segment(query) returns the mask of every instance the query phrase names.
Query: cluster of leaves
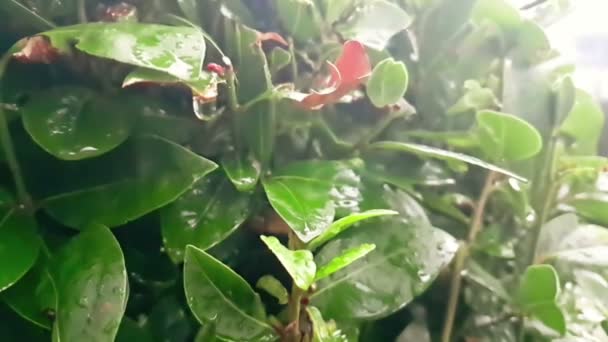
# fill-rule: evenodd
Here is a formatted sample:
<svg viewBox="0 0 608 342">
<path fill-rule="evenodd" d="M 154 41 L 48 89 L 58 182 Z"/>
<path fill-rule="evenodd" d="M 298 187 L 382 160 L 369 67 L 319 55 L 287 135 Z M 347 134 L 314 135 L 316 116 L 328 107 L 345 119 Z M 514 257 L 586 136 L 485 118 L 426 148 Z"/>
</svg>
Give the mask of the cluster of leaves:
<svg viewBox="0 0 608 342">
<path fill-rule="evenodd" d="M 7 23 L 0 34 L 4 55 L 0 63 L 0 309 L 2 337 L 11 340 L 96 341 L 386 341 L 607 341 L 608 307 L 608 212 L 607 159 L 596 155 L 604 117 L 590 96 L 572 84 L 572 67 L 563 63 L 538 24 L 505 0 L 185 0 L 84 1 L 7 0 L 0 3 L 0 20 Z"/>
</svg>

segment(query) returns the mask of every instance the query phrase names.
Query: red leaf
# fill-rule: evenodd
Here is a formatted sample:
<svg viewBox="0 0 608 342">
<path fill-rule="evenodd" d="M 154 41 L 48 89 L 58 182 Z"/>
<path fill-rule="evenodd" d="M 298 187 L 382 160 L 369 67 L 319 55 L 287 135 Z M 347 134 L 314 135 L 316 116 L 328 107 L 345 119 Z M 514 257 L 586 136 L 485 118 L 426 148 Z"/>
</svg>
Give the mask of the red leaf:
<svg viewBox="0 0 608 342">
<path fill-rule="evenodd" d="M 25 42 L 20 51 L 13 54 L 14 58 L 23 63 L 42 63 L 49 64 L 54 62 L 59 58 L 59 54 L 58 50 L 54 48 L 46 37 L 42 36 L 34 36 L 25 39 Z"/>
<path fill-rule="evenodd" d="M 216 63 L 208 63 L 206 67 L 206 70 L 214 73 L 221 77 L 224 77 L 225 73 L 225 68 L 222 66 Z"/>
<path fill-rule="evenodd" d="M 287 47 L 289 45 L 285 39 L 282 36 L 275 32 L 264 32 L 266 33 L 257 32 L 257 36 L 256 43 L 259 45 L 267 41 L 273 41 Z"/>
<path fill-rule="evenodd" d="M 326 88 L 320 91 L 314 91 L 299 101 L 301 106 L 310 110 L 321 109 L 323 105 L 339 101 L 343 96 L 356 89 L 361 85 L 371 72 L 371 65 L 367 54 L 362 44 L 356 41 L 348 41 L 344 44 L 342 52 L 334 64 L 327 62 L 331 74 L 327 77 Z"/>
</svg>

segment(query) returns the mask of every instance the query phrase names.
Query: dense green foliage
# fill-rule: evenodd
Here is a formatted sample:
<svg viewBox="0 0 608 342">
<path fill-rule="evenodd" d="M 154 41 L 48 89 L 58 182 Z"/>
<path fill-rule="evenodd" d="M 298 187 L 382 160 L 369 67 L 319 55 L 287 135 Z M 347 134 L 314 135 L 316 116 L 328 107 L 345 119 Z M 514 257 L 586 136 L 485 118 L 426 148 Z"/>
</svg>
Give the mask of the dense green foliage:
<svg viewBox="0 0 608 342">
<path fill-rule="evenodd" d="M 591 97 L 572 83 L 572 66 L 563 63 L 530 12 L 551 15 L 552 1 L 540 2 L 540 11 L 516 9 L 505 0 L 134 0 L 0 0 L 0 146 L 0 340 L 5 341 L 395 341 L 563 341 L 608 341 L 608 159 L 596 155 L 605 117 Z"/>
</svg>

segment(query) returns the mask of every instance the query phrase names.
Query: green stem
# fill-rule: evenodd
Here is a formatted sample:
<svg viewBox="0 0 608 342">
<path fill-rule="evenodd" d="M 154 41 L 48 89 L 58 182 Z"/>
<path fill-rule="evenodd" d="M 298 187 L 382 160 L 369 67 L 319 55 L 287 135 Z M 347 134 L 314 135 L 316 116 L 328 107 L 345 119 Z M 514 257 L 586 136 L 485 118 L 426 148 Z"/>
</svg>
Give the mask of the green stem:
<svg viewBox="0 0 608 342">
<path fill-rule="evenodd" d="M 291 69 L 292 73 L 293 81 L 297 80 L 298 76 L 298 68 L 294 46 L 293 38 L 289 38 L 288 42 L 289 44 L 289 51 L 291 55 L 292 58 L 291 63 Z"/>
<path fill-rule="evenodd" d="M 460 293 L 462 284 L 462 278 L 461 274 L 463 270 L 470 251 L 470 247 L 474 242 L 483 225 L 483 219 L 486 205 L 493 188 L 494 179 L 499 175 L 492 170 L 487 176 L 474 212 L 470 226 L 467 241 L 462 243 L 457 253 L 454 264 L 450 286 L 448 304 L 443 328 L 441 342 L 450 342 L 451 340 L 458 303 Z"/>
<path fill-rule="evenodd" d="M 86 0 L 78 0 L 77 6 L 78 12 L 78 16 L 80 24 L 81 23 L 87 23 L 88 21 L 86 10 Z"/>
<path fill-rule="evenodd" d="M 15 184 L 18 199 L 21 205 L 28 209 L 31 209 L 32 203 L 31 198 L 26 189 L 25 182 L 21 172 L 8 126 L 7 115 L 1 105 L 0 107 L 0 145 L 1 145 Z M 11 57 L 12 49 L 0 60 L 0 81 L 2 79 Z"/>
</svg>

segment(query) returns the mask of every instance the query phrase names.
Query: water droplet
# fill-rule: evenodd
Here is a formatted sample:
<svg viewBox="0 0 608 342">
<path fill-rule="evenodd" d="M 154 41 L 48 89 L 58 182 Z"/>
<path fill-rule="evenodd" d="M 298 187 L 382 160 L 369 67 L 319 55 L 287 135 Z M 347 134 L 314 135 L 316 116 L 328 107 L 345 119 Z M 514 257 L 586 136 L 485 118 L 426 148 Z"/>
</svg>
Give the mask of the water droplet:
<svg viewBox="0 0 608 342">
<path fill-rule="evenodd" d="M 417 275 L 419 278 L 421 282 L 425 283 L 429 281 L 431 277 L 431 275 L 427 273 L 423 270 L 418 270 Z"/>
</svg>

